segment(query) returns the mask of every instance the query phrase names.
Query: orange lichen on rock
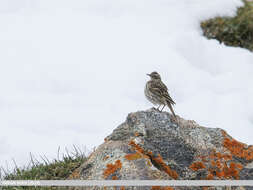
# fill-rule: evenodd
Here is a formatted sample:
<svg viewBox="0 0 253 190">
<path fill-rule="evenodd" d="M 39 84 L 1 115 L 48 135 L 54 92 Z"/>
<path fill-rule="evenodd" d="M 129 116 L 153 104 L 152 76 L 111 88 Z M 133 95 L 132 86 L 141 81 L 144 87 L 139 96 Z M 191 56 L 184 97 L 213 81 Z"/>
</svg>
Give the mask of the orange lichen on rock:
<svg viewBox="0 0 253 190">
<path fill-rule="evenodd" d="M 214 179 L 214 175 L 211 173 L 209 173 L 206 178 L 208 180 L 213 180 Z"/>
<path fill-rule="evenodd" d="M 156 157 L 153 156 L 152 159 L 154 161 L 160 166 L 162 167 L 160 168 L 168 174 L 168 175 L 174 179 L 177 179 L 178 177 L 178 173 L 177 175 L 176 171 L 172 170 L 171 169 L 163 160 L 163 159 L 160 154 Z"/>
<path fill-rule="evenodd" d="M 232 160 L 232 155 L 230 154 L 223 154 L 223 159 L 227 161 L 230 160 Z"/>
<path fill-rule="evenodd" d="M 208 162 L 207 158 L 205 157 L 207 156 L 200 156 L 201 160 L 204 162 Z"/>
<path fill-rule="evenodd" d="M 161 186 L 153 186 L 152 185 L 151 190 L 161 190 Z"/>
<path fill-rule="evenodd" d="M 229 138 L 226 132 L 224 131 L 222 131 L 222 133 L 224 137 L 223 146 L 229 150 L 233 156 L 240 157 L 238 158 L 243 158 L 247 160 L 253 160 L 253 146 L 247 146 L 247 145 L 236 140 L 232 138 Z"/>
<path fill-rule="evenodd" d="M 227 137 L 225 137 L 224 140 L 223 144 L 231 153 L 232 154 L 237 157 L 246 159 L 247 160 L 252 160 L 253 158 L 253 149 L 251 147 L 247 148 L 247 145 L 235 140 L 236 139 L 230 139 Z"/>
<path fill-rule="evenodd" d="M 220 160 L 216 160 L 216 167 L 220 169 L 222 168 L 222 164 Z"/>
<path fill-rule="evenodd" d="M 162 157 L 161 156 L 161 155 L 156 156 L 155 157 L 151 151 L 144 151 L 144 149 L 133 141 L 130 141 L 129 145 L 132 146 L 135 151 L 140 154 L 143 155 L 144 158 L 148 158 L 160 167 L 160 169 L 167 173 L 168 175 L 174 179 L 177 179 L 178 177 L 178 175 L 176 171 L 172 170 L 171 169 L 164 161 Z"/>
<path fill-rule="evenodd" d="M 235 179 L 239 179 L 239 174 L 240 170 L 244 167 L 241 164 L 233 162 L 230 162 L 230 165 L 227 164 L 227 162 L 223 162 L 219 168 L 215 171 L 217 177 L 220 178 L 230 179 L 234 178 Z"/>
<path fill-rule="evenodd" d="M 130 141 L 129 144 L 131 146 L 135 149 L 134 150 L 140 153 L 144 154 L 144 149 L 137 144 L 133 141 Z"/>
<path fill-rule="evenodd" d="M 206 168 L 206 166 L 201 162 L 196 162 L 192 163 L 189 167 L 191 169 L 195 171 Z"/>
<path fill-rule="evenodd" d="M 134 134 L 136 137 L 141 136 L 141 134 L 137 132 L 134 133 Z"/>
<path fill-rule="evenodd" d="M 112 180 L 117 180 L 118 179 L 117 176 L 112 176 Z"/>
<path fill-rule="evenodd" d="M 216 166 L 216 162 L 213 160 L 211 160 L 211 166 L 214 167 Z"/>
<path fill-rule="evenodd" d="M 232 162 L 233 157 L 232 154 L 223 154 L 213 149 L 213 151 L 209 154 L 211 155 L 205 155 L 197 156 L 197 159 L 201 159 L 203 162 L 203 157 L 206 162 L 203 163 L 200 161 L 193 163 L 190 167 L 193 171 L 197 171 L 206 167 L 208 171 L 208 173 L 206 177 L 207 180 L 220 178 L 218 179 L 239 179 L 239 174 L 242 169 L 243 169 L 243 165 L 237 162 Z"/>
<path fill-rule="evenodd" d="M 238 162 L 233 162 L 233 157 L 241 158 L 249 161 L 253 159 L 253 146 L 247 146 L 247 145 L 236 140 L 232 138 L 224 131 L 222 131 L 223 137 L 224 135 L 223 146 L 230 152 L 225 154 L 218 152 L 214 149 L 209 155 L 201 155 L 196 158 L 200 160 L 205 163 L 206 167 L 208 167 L 208 173 L 206 177 L 206 179 L 218 179 L 216 178 L 225 179 L 239 179 L 240 174 L 239 176 L 241 170 L 243 169 L 243 165 Z M 196 162 L 199 164 L 193 163 L 190 167 L 191 169 L 195 171 L 202 168 L 201 162 Z"/>
<path fill-rule="evenodd" d="M 246 159 L 247 160 L 252 160 L 253 158 L 253 146 L 248 146 L 245 144 L 239 142 L 227 135 L 226 131 L 222 131 L 223 137 L 224 135 L 223 146 L 230 152 L 224 154 L 221 152 L 217 152 L 215 148 L 210 154 L 204 155 L 200 155 L 196 157 L 197 161 L 197 162 L 191 164 L 190 168 L 194 171 L 198 171 L 200 169 L 207 168 L 208 172 L 206 179 L 218 179 L 216 178 L 223 179 L 239 179 L 240 174 L 239 176 L 241 170 L 243 169 L 243 165 L 237 162 L 233 162 L 233 157 L 237 157 Z"/>
<path fill-rule="evenodd" d="M 223 161 L 223 162 L 219 160 L 217 160 L 216 163 L 216 167 L 217 167 L 215 171 L 217 177 L 220 178 L 230 179 L 234 178 L 235 179 L 239 179 L 239 173 L 240 171 L 243 167 L 240 163 L 230 162 L 229 166 L 227 162 L 228 161 Z"/>
<path fill-rule="evenodd" d="M 221 173 L 222 177 L 227 178 L 225 179 L 230 179 L 232 177 L 236 178 L 234 179 L 239 179 L 239 172 L 236 168 L 235 166 L 236 166 L 235 164 L 231 163 L 229 168 L 227 164 L 224 164 L 224 165 L 223 169 Z"/>
<path fill-rule="evenodd" d="M 145 154 L 144 153 L 144 149 L 137 144 L 133 141 L 131 141 L 130 140 L 129 145 L 133 147 L 133 151 L 134 150 L 137 152 L 135 153 L 125 155 L 125 158 L 128 160 L 134 160 L 144 158 L 150 158 Z"/>
<path fill-rule="evenodd" d="M 139 153 L 132 153 L 134 154 L 129 154 L 125 155 L 125 158 L 128 160 L 135 160 L 143 158 L 143 156 Z"/>
<path fill-rule="evenodd" d="M 230 154 L 223 154 L 219 152 L 216 152 L 216 150 L 214 148 L 208 159 L 210 159 L 217 160 L 215 159 L 223 160 L 221 159 L 227 160 L 231 160 L 232 159 L 232 155 Z"/>
<path fill-rule="evenodd" d="M 107 160 L 109 157 L 107 154 L 103 159 L 103 161 Z"/>
<path fill-rule="evenodd" d="M 122 164 L 120 160 L 116 160 L 115 163 L 116 164 L 107 164 L 106 167 L 107 167 L 104 171 L 103 173 L 104 177 L 105 178 L 106 178 L 110 175 L 117 171 L 117 170 L 122 168 Z"/>
</svg>

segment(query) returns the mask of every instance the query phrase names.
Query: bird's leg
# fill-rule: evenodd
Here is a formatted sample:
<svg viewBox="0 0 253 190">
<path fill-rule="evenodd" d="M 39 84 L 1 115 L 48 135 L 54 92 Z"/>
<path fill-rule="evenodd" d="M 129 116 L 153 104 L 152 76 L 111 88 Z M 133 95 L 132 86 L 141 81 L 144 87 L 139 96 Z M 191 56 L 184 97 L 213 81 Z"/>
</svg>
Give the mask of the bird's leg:
<svg viewBox="0 0 253 190">
<path fill-rule="evenodd" d="M 159 105 L 158 108 L 156 108 L 159 112 L 160 110 L 159 109 L 161 105 Z"/>
<path fill-rule="evenodd" d="M 161 112 L 162 112 L 165 106 L 165 104 L 164 104 L 161 110 Z"/>
</svg>

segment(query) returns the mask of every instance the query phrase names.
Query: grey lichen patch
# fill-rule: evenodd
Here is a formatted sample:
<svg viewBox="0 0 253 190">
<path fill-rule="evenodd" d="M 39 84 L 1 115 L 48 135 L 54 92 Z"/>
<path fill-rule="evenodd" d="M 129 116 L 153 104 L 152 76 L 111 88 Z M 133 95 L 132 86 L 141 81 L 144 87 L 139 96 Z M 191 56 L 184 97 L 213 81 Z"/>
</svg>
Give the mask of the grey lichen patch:
<svg viewBox="0 0 253 190">
<path fill-rule="evenodd" d="M 253 162 L 249 163 L 245 166 L 245 168 L 252 169 L 253 169 Z"/>
<path fill-rule="evenodd" d="M 87 164 L 83 165 L 81 172 L 81 176 L 84 178 L 88 178 L 92 173 L 92 168 L 93 164 L 91 163 L 85 163 Z"/>
<path fill-rule="evenodd" d="M 151 139 L 152 140 L 148 139 L 145 142 L 145 146 L 155 154 L 160 154 L 163 158 L 167 160 L 171 160 L 175 161 L 176 164 L 183 167 L 188 167 L 192 162 L 194 158 L 194 154 L 196 150 L 188 145 L 181 142 L 185 141 L 182 139 L 169 137 L 163 136 L 160 137 L 155 135 L 155 132 Z"/>
<path fill-rule="evenodd" d="M 120 140 L 125 140 L 129 138 L 134 135 L 133 131 L 131 131 L 130 126 L 126 123 L 121 124 L 118 128 L 117 126 L 116 130 L 115 128 L 112 134 L 106 137 L 106 140 L 111 140 L 115 141 Z"/>
<path fill-rule="evenodd" d="M 253 177 L 253 162 L 249 163 L 245 166 L 245 167 L 240 173 L 240 179 L 250 180 L 251 179 L 252 181 Z"/>
<path fill-rule="evenodd" d="M 240 159 L 230 154 L 237 149 L 227 149 L 224 145 L 225 138 L 233 139 L 221 129 L 217 128 L 207 128 L 199 125 L 194 121 L 185 119 L 178 117 L 176 123 L 171 120 L 171 115 L 166 112 L 159 112 L 153 109 L 128 114 L 126 121 L 116 128 L 106 139 L 89 158 L 87 162 L 83 164 L 81 178 L 84 179 L 104 179 L 103 175 L 105 170 L 111 167 L 112 173 L 105 179 L 174 179 L 170 174 L 176 175 L 178 179 L 192 180 L 197 179 L 253 179 L 253 165 L 251 160 Z M 177 187 L 176 190 L 185 189 L 195 189 L 193 188 Z M 114 165 L 117 168 L 114 170 Z"/>
<path fill-rule="evenodd" d="M 252 180 L 253 178 L 253 168 L 244 168 L 240 173 L 240 179 L 245 180 Z"/>
</svg>

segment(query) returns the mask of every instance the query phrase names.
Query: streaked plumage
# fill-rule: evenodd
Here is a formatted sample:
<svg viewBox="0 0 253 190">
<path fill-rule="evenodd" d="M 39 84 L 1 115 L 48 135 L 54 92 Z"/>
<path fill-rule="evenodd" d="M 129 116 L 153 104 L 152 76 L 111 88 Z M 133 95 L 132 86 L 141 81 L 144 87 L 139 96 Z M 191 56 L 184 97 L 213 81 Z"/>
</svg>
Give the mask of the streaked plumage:
<svg viewBox="0 0 253 190">
<path fill-rule="evenodd" d="M 146 74 L 151 77 L 151 81 L 150 79 L 146 84 L 144 92 L 147 99 L 155 105 L 158 105 L 158 108 L 156 108 L 160 111 L 159 109 L 162 104 L 163 106 L 163 108 L 161 110 L 161 112 L 166 105 L 167 105 L 171 111 L 174 117 L 176 118 L 176 116 L 172 107 L 172 105 L 175 105 L 175 103 L 168 93 L 168 89 L 164 83 L 162 81 L 160 76 L 157 72 L 153 72 L 150 74 Z"/>
</svg>

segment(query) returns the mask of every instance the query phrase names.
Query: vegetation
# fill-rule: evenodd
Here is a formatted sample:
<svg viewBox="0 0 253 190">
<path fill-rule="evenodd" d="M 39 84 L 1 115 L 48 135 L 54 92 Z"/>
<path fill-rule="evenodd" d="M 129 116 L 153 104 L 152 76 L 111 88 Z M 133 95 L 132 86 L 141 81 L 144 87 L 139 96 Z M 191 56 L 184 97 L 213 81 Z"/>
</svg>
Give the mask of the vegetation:
<svg viewBox="0 0 253 190">
<path fill-rule="evenodd" d="M 58 158 L 50 161 L 46 158 L 41 157 L 42 161 L 39 161 L 31 155 L 30 158 L 30 162 L 28 166 L 21 168 L 16 165 L 14 170 L 10 172 L 2 167 L 1 170 L 4 175 L 1 180 L 61 180 L 74 178 L 73 174 L 74 174 L 78 167 L 79 168 L 81 164 L 87 160 L 87 158 L 82 151 L 74 146 L 74 150 L 70 153 L 66 149 L 66 153 L 62 155 L 62 159 L 59 159 L 59 148 L 58 151 Z M 41 189 L 45 190 L 50 189 L 62 189 L 64 188 L 48 187 L 2 187 L 2 189 L 11 190 L 27 189 L 28 190 L 35 190 Z"/>
<path fill-rule="evenodd" d="M 251 51 L 253 51 L 253 1 L 251 0 L 243 0 L 245 6 L 238 8 L 237 13 L 235 17 L 218 17 L 205 21 L 201 22 L 201 27 L 203 30 L 205 36 L 210 39 L 217 39 L 220 43 L 222 42 L 227 45 L 230 46 L 246 48 L 250 50 Z"/>
</svg>

